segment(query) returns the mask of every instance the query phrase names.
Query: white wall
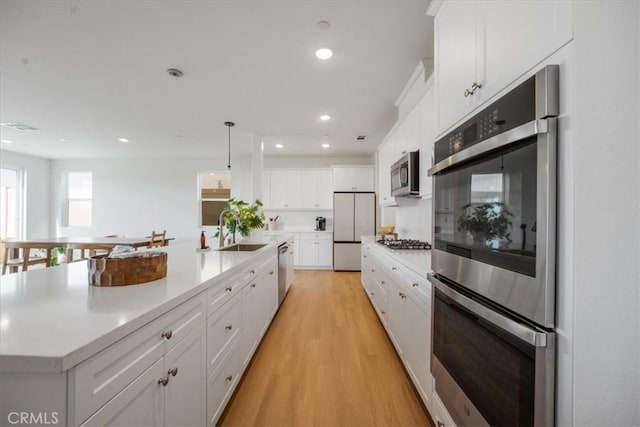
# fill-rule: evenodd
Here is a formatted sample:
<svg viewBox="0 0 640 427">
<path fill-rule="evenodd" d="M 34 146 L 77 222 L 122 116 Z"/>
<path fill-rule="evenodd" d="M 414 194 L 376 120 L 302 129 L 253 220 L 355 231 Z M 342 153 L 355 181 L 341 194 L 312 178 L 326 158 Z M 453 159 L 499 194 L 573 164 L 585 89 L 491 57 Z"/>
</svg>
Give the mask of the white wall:
<svg viewBox="0 0 640 427">
<path fill-rule="evenodd" d="M 222 156 L 216 159 L 182 159 L 178 161 L 169 159 L 91 160 L 51 160 L 52 171 L 51 180 L 52 187 L 51 208 L 52 218 L 51 229 L 61 235 L 93 235 L 122 234 L 126 236 L 146 236 L 153 230 L 166 230 L 169 237 L 196 239 L 200 235 L 198 196 L 198 173 L 206 171 L 226 171 L 226 159 Z M 82 230 L 60 227 L 62 192 L 62 174 L 66 171 L 93 171 L 93 224 L 91 228 Z"/>
<path fill-rule="evenodd" d="M 395 210 L 395 221 L 396 231 L 399 239 L 415 239 L 432 243 L 432 203 L 431 199 L 426 199 L 396 198 L 399 206 L 395 208 L 387 208 Z"/>
<path fill-rule="evenodd" d="M 574 159 L 574 228 L 574 314 L 573 385 L 574 425 L 640 425 L 640 350 L 638 341 L 640 276 L 638 268 L 639 249 L 638 230 L 640 208 L 638 123 L 640 86 L 638 82 L 638 25 L 639 3 L 618 1 L 600 2 L 576 2 L 575 7 L 576 63 L 582 66 L 576 71 L 575 104 L 576 113 Z"/>
<path fill-rule="evenodd" d="M 53 234 L 52 230 L 49 227 L 49 178 L 50 160 L 3 150 L 1 151 L 1 161 L 2 165 L 18 167 L 23 168 L 26 175 L 26 238 L 32 238 L 47 237 Z"/>
</svg>

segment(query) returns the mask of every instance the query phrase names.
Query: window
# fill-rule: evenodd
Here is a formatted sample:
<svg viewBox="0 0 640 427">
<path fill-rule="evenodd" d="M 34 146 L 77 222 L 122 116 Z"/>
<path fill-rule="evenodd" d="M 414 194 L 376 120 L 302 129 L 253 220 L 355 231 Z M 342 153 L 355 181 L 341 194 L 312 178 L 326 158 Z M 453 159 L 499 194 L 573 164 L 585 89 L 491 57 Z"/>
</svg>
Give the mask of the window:
<svg viewBox="0 0 640 427">
<path fill-rule="evenodd" d="M 218 226 L 219 216 L 223 209 L 227 207 L 227 202 L 230 196 L 230 174 L 227 172 L 208 172 L 199 174 L 199 188 L 200 210 L 201 215 L 200 220 L 200 226 Z"/>
<path fill-rule="evenodd" d="M 89 227 L 92 222 L 92 172 L 67 172 L 66 177 L 66 226 Z"/>
<path fill-rule="evenodd" d="M 18 168 L 3 166 L 0 170 L 0 238 L 2 239 L 23 237 L 23 211 L 22 207 L 23 195 L 23 171 Z"/>
</svg>

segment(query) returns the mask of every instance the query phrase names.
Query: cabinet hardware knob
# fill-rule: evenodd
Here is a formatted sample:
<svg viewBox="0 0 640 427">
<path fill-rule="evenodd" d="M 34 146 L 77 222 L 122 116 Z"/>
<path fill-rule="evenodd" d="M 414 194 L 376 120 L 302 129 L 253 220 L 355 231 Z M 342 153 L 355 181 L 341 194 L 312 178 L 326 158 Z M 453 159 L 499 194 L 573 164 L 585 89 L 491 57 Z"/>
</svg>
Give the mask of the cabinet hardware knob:
<svg viewBox="0 0 640 427">
<path fill-rule="evenodd" d="M 370 295 L 374 296 L 374 294 L 375 293 L 371 292 Z"/>
<path fill-rule="evenodd" d="M 255 274 L 255 270 L 250 270 L 250 274 Z"/>
<path fill-rule="evenodd" d="M 226 326 L 225 327 L 226 330 L 231 330 L 233 328 L 232 325 L 228 325 Z"/>
<path fill-rule="evenodd" d="M 273 275 L 274 273 L 273 269 L 272 271 L 269 272 L 270 275 Z"/>
<path fill-rule="evenodd" d="M 472 95 L 472 92 L 468 90 L 470 89 L 465 89 L 464 93 L 464 97 L 468 97 L 468 96 Z"/>
<path fill-rule="evenodd" d="M 387 283 L 385 281 L 381 281 L 381 285 L 382 283 L 383 285 Z"/>
<path fill-rule="evenodd" d="M 169 331 L 162 332 L 161 336 L 166 339 L 168 340 L 171 339 L 172 335 L 172 330 L 167 330 Z"/>
<path fill-rule="evenodd" d="M 482 85 L 477 83 L 478 82 L 473 82 L 472 87 L 471 85 L 472 95 L 477 89 L 482 88 Z"/>
<path fill-rule="evenodd" d="M 392 269 L 393 271 L 397 271 L 397 267 L 393 266 Z"/>
<path fill-rule="evenodd" d="M 405 150 L 401 152 L 402 155 L 406 154 L 406 150 Z"/>
<path fill-rule="evenodd" d="M 165 378 L 161 378 L 158 380 L 158 384 L 160 384 L 165 387 L 166 387 L 169 382 L 169 377 L 163 377 Z"/>
<path fill-rule="evenodd" d="M 375 269 L 371 269 L 371 272 L 375 272 Z"/>
<path fill-rule="evenodd" d="M 418 287 L 419 285 L 419 284 L 414 282 L 413 284 L 412 282 L 412 286 L 414 287 Z"/>
<path fill-rule="evenodd" d="M 253 288 L 257 287 L 256 286 L 255 282 L 254 284 L 253 282 L 250 286 Z"/>
<path fill-rule="evenodd" d="M 367 256 L 365 255 L 362 256 L 365 258 L 367 258 Z"/>
<path fill-rule="evenodd" d="M 168 375 L 171 375 L 175 377 L 177 375 L 178 371 L 178 367 L 174 367 L 173 369 L 169 369 L 168 371 Z"/>
<path fill-rule="evenodd" d="M 225 379 L 225 381 L 229 383 L 230 382 L 231 382 L 233 378 L 230 374 L 230 376 L 227 376 Z"/>
<path fill-rule="evenodd" d="M 381 311 L 381 315 L 382 313 L 383 315 L 387 313 L 385 311 Z"/>
<path fill-rule="evenodd" d="M 399 296 L 403 299 L 407 298 L 406 297 L 406 295 L 402 293 L 399 293 Z"/>
<path fill-rule="evenodd" d="M 232 290 L 232 288 L 230 287 L 226 287 L 225 290 L 227 292 L 231 292 Z"/>
<path fill-rule="evenodd" d="M 442 422 L 438 420 L 437 423 L 438 427 L 445 427 L 445 424 Z"/>
</svg>

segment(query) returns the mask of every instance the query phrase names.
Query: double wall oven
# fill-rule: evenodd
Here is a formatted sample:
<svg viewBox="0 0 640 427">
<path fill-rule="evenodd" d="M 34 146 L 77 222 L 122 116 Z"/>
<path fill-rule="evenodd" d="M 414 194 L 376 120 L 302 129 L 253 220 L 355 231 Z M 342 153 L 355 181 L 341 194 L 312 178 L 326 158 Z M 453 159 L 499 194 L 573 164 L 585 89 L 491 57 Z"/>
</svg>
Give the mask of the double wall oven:
<svg viewBox="0 0 640 427">
<path fill-rule="evenodd" d="M 458 426 L 552 425 L 554 421 L 555 357 L 555 306 L 556 124 L 558 112 L 558 65 L 548 65 L 434 144 L 434 166 L 428 171 L 434 178 L 433 214 L 434 236 L 430 279 L 434 289 L 432 329 L 433 353 L 431 370 L 436 382 L 436 391 Z"/>
</svg>

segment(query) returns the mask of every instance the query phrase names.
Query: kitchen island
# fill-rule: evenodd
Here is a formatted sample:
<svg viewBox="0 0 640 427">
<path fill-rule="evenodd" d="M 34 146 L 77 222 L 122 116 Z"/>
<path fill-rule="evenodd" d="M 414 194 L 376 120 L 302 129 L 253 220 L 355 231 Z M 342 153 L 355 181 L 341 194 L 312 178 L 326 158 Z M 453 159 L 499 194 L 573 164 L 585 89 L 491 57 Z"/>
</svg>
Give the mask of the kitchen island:
<svg viewBox="0 0 640 427">
<path fill-rule="evenodd" d="M 264 243 L 264 247 L 252 252 L 217 251 L 198 252 L 196 241 L 178 244 L 163 249 L 168 255 L 167 276 L 159 280 L 132 286 L 104 287 L 89 286 L 87 264 L 82 262 L 2 276 L 0 290 L 0 417 L 4 425 L 13 412 L 44 414 L 68 425 L 119 423 L 124 424 L 171 424 L 173 420 L 200 425 L 215 423 L 277 309 L 277 246 L 291 236 L 276 235 L 262 237 L 251 243 Z"/>
</svg>

